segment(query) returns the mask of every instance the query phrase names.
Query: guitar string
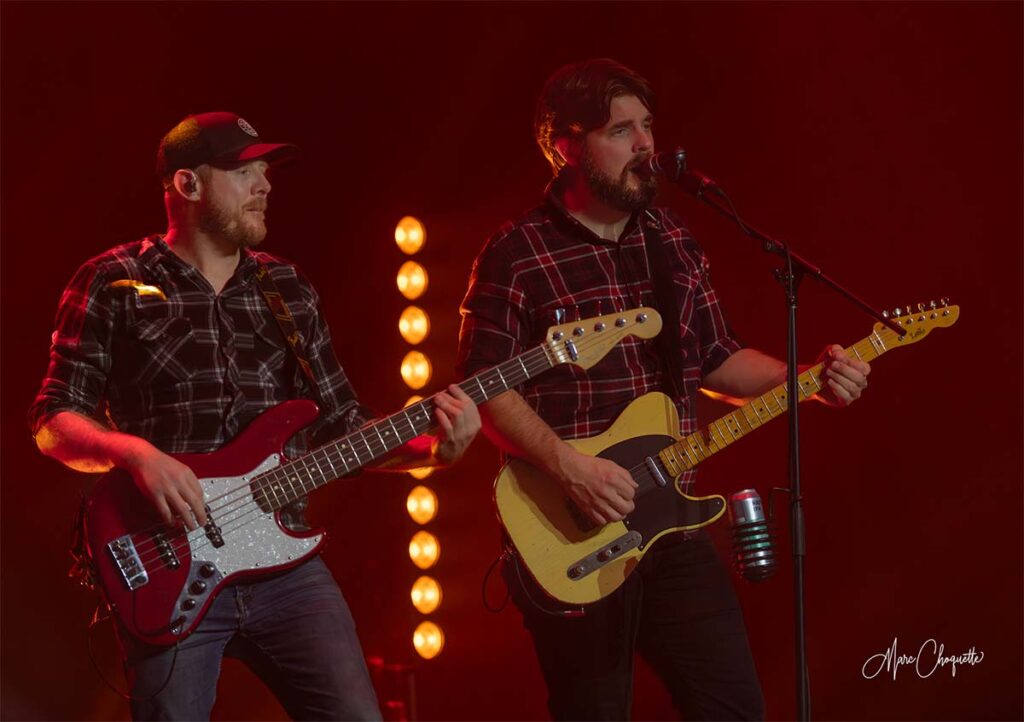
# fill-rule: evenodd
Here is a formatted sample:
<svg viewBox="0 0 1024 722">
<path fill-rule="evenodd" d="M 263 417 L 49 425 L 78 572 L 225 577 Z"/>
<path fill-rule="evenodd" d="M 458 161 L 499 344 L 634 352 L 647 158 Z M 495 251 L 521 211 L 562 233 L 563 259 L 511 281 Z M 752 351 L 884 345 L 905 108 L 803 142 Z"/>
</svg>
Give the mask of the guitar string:
<svg viewBox="0 0 1024 722">
<path fill-rule="evenodd" d="M 364 432 L 384 424 L 394 418 L 405 413 L 407 409 L 375 422 L 369 427 L 362 429 L 334 442 L 329 443 L 292 461 L 264 472 L 251 480 L 225 492 L 214 499 L 219 500 L 242 491 L 251 491 L 253 485 L 260 485 L 255 493 L 264 492 L 264 499 L 269 501 L 269 496 L 265 491 L 270 475 L 280 477 L 287 467 L 296 468 L 300 462 L 305 465 L 307 459 L 314 457 L 317 452 L 325 453 L 329 459 L 332 452 L 327 447 L 336 447 L 340 442 L 358 435 L 372 455 L 370 460 L 360 464 L 355 468 L 361 468 L 373 461 L 388 450 L 386 444 L 380 443 L 382 450 L 374 451 L 374 447 L 379 445 L 376 441 L 367 442 Z M 522 366 L 527 366 L 528 376 L 503 390 L 522 382 L 559 363 L 551 360 L 548 350 L 548 343 L 545 342 L 509 361 L 487 370 L 461 383 L 473 389 L 464 389 L 468 395 L 480 394 L 486 397 L 486 392 L 482 388 L 481 381 L 487 377 L 496 375 L 504 383 L 504 377 L 499 369 L 503 366 L 516 366 L 517 362 Z M 199 539 L 200 543 L 195 546 L 194 552 L 211 543 L 207 538 L 205 542 L 206 532 L 201 528 L 185 533 L 183 528 L 179 527 L 173 535 L 165 537 L 169 550 L 176 553 L 187 547 L 192 539 Z M 249 511 L 246 516 L 254 514 L 266 514 L 256 501 L 246 494 L 244 499 L 240 501 L 229 499 L 227 503 L 220 506 L 217 511 L 220 516 L 235 511 L 246 511 L 246 507 L 254 505 L 255 509 Z M 158 560 L 165 554 L 159 543 L 154 541 L 148 549 L 143 541 L 135 548 L 143 564 Z M 607 343 L 610 336 L 591 336 L 577 343 L 577 351 L 589 351 L 591 346 Z M 623 339 L 628 333 L 627 328 L 615 329 L 620 332 L 621 337 L 612 342 L 610 348 Z M 160 525 L 155 525 L 148 530 L 132 534 L 133 540 L 135 536 L 141 536 L 155 529 L 160 529 Z M 515 373 L 508 373 L 510 378 L 517 378 L 518 369 L 514 369 Z M 241 524 L 235 524 L 231 529 L 236 529 L 250 522 L 246 521 Z M 430 399 L 413 406 L 427 406 Z M 292 487 L 292 493 L 296 493 L 294 486 L 289 478 L 289 483 Z M 180 539 L 185 537 L 184 542 L 174 546 Z M 303 492 L 306 493 L 318 487 L 314 485 L 313 489 L 307 491 L 303 486 Z M 141 559 L 143 553 L 147 554 L 146 560 Z M 149 556 L 149 552 L 155 552 L 155 556 Z M 227 532 L 222 526 L 222 535 Z M 343 458 L 337 459 L 344 464 Z M 347 472 L 352 470 L 346 466 Z M 470 384 L 476 380 L 477 384 Z M 580 323 L 589 323 L 588 320 Z M 355 459 L 359 461 L 358 454 Z M 241 508 L 237 507 L 240 502 Z M 235 510 L 230 508 L 236 506 Z"/>
<path fill-rule="evenodd" d="M 630 474 L 635 478 L 649 478 L 653 484 L 653 479 L 644 462 L 629 470 Z M 785 410 L 785 406 L 777 402 L 773 407 L 771 403 L 766 401 L 762 403 L 772 414 L 773 419 Z M 236 529 L 249 523 L 242 518 L 241 523 L 230 527 L 230 531 Z M 724 448 L 725 444 L 717 444 L 719 448 Z M 695 467 L 698 464 L 692 463 L 689 468 Z M 733 438 L 733 440 L 737 440 L 743 436 Z M 713 449 L 712 452 L 716 451 L 719 449 Z M 197 551 L 202 547 L 197 547 Z M 672 479 L 678 479 L 678 476 Z M 813 368 L 809 370 L 813 371 Z"/>
<path fill-rule="evenodd" d="M 221 526 L 222 536 L 240 528 L 256 520 L 246 518 L 255 515 L 266 514 L 256 501 L 246 494 L 241 501 L 241 506 L 228 512 L 221 512 L 222 523 Z M 295 465 L 300 462 L 307 466 L 307 473 L 308 471 L 308 465 L 304 460 L 314 457 L 316 453 L 323 452 L 328 455 L 328 462 L 329 464 L 330 452 L 325 451 L 326 447 L 329 446 L 336 445 L 338 442 L 334 442 L 318 449 L 316 449 L 288 464 L 277 467 L 266 472 L 257 477 L 254 477 L 253 482 L 257 481 L 273 472 L 283 470 L 285 466 L 291 465 Z M 780 404 L 776 398 L 776 408 L 772 409 L 770 403 L 765 401 L 762 394 L 761 399 L 765 409 L 767 411 L 771 414 L 771 418 L 774 418 L 785 410 L 787 406 L 781 403 Z M 714 453 L 742 437 L 750 432 L 743 432 L 741 428 L 739 437 L 734 435 L 732 439 L 730 439 L 724 435 L 719 428 L 719 433 L 726 441 L 726 443 L 714 442 L 718 449 L 711 449 L 712 453 Z M 866 346 L 865 350 L 869 349 L 872 351 L 871 356 L 876 357 L 881 354 L 879 353 L 870 342 L 870 338 L 866 338 L 850 347 L 861 345 Z M 810 374 L 812 378 L 820 388 L 819 378 L 814 374 L 821 369 L 822 365 L 819 364 L 810 368 L 801 375 Z M 250 484 L 244 484 L 223 494 L 219 498 L 223 498 L 241 491 L 247 491 L 251 490 Z M 635 474 L 648 477 L 649 473 L 644 464 L 641 464 L 630 470 L 631 475 Z M 545 351 L 547 344 L 543 344 L 535 348 L 512 360 L 513 362 L 517 360 L 525 357 L 536 351 Z M 498 370 L 499 367 L 494 367 L 468 380 L 464 383 L 483 377 L 489 372 L 495 372 L 505 381 Z M 397 413 L 385 418 L 373 424 L 373 426 L 380 426 L 387 420 L 390 424 L 390 420 L 404 412 L 397 412 Z M 212 543 L 208 539 L 204 542 L 201 538 L 200 543 L 195 546 L 193 552 L 199 551 L 199 550 Z M 153 546 L 157 552 L 157 556 L 155 559 L 151 557 L 147 558 L 147 562 L 152 562 L 158 560 L 162 555 L 158 544 Z M 225 515 L 234 512 L 241 512 L 243 516 L 239 517 L 231 518 Z M 897 335 L 893 332 L 885 328 L 883 332 L 888 336 L 894 337 Z M 890 349 L 885 344 L 883 338 L 877 339 L 880 341 L 883 348 L 883 352 Z M 179 551 L 185 547 L 190 540 L 186 539 L 184 544 L 173 550 L 175 551 Z M 779 385 L 781 386 L 764 393 L 771 393 L 780 388 L 784 391 L 786 384 Z M 319 468 L 319 464 L 317 463 L 315 457 L 313 461 L 322 475 L 322 469 Z M 743 407 L 741 407 L 734 413 L 740 413 L 744 408 L 752 404 L 748 404 Z M 744 413 L 744 417 L 748 420 L 748 424 L 751 425 L 751 430 L 756 427 L 749 423 L 749 417 Z M 205 530 L 198 529 L 193 532 L 201 532 L 205 537 Z M 180 540 L 181 534 L 180 530 L 174 537 Z M 430 399 L 419 403 L 425 407 Z M 529 378 L 537 374 L 537 371 L 531 371 Z M 289 479 L 289 484 L 292 484 L 292 493 L 296 493 L 294 486 Z M 229 502 L 228 504 L 220 508 L 225 508 L 230 507 L 233 502 Z M 366 444 L 365 437 L 363 440 L 368 449 L 372 451 L 369 444 Z M 544 361 L 550 364 L 550 362 L 545 353 L 545 355 Z M 303 492 L 307 494 L 310 490 L 306 490 L 303 483 Z M 690 469 L 697 465 L 692 462 L 690 462 Z M 256 509 L 247 509 L 247 507 L 251 507 L 252 505 L 256 505 Z M 350 434 L 349 436 L 343 437 L 344 440 L 356 434 Z M 385 451 L 387 448 L 386 444 L 382 444 Z M 712 426 L 708 426 L 708 431 L 712 430 Z M 360 433 L 367 429 L 364 429 L 354 433 Z M 805 396 L 802 400 L 805 400 L 810 397 Z M 317 485 L 314 485 L 312 490 L 316 489 Z M 719 419 L 715 422 L 719 422 L 723 419 Z M 507 362 L 501 365 L 506 365 L 509 363 Z M 267 499 L 266 494 L 264 494 L 264 498 Z M 393 429 L 394 427 L 393 422 L 391 424 Z M 697 463 L 701 463 L 699 458 Z M 581 342 L 580 346 L 582 347 L 583 343 Z M 383 451 L 376 453 L 385 453 Z M 604 341 L 603 338 L 598 340 Z M 689 460 L 688 454 L 687 456 L 688 462 Z M 355 457 L 358 461 L 358 456 Z M 374 457 L 371 461 L 376 459 Z"/>
<path fill-rule="evenodd" d="M 510 372 L 506 369 L 510 378 L 514 378 L 521 372 L 515 367 L 517 362 L 521 362 L 520 367 L 528 366 L 533 367 L 528 370 L 529 374 L 526 378 L 531 378 L 541 372 L 554 365 L 551 360 L 548 351 L 548 344 L 546 343 L 538 346 L 513 359 L 498 366 L 481 373 L 463 382 L 465 384 L 471 386 L 473 392 L 467 391 L 471 396 L 475 393 L 480 393 L 487 394 L 482 389 L 482 384 L 471 385 L 470 382 L 480 379 L 484 379 L 488 374 L 495 375 L 504 382 L 504 378 L 501 373 L 500 368 L 503 366 L 512 366 L 514 373 Z M 235 530 L 255 519 L 247 519 L 245 517 L 262 514 L 266 514 L 256 501 L 244 498 L 240 500 L 241 508 L 236 507 L 233 511 L 239 511 L 243 512 L 243 516 L 230 519 L 228 523 L 232 521 L 241 521 L 228 528 L 222 526 L 222 536 L 230 531 Z M 200 543 L 195 546 L 194 551 L 204 548 L 207 544 L 211 543 L 208 539 L 204 541 L 205 534 L 205 530 L 198 529 L 188 533 L 188 537 L 183 544 L 171 549 L 176 552 L 181 551 L 189 542 L 189 538 L 193 538 L 191 535 L 195 534 L 195 538 L 198 538 Z M 607 342 L 607 337 L 593 337 L 593 336 L 578 343 L 577 346 L 578 350 L 589 350 L 589 347 L 598 344 Z M 153 547 L 156 553 L 156 557 L 147 556 L 147 561 L 150 562 L 157 560 L 163 555 L 159 544 L 154 544 Z M 296 460 L 288 463 L 293 465 L 310 457 L 317 451 L 322 451 L 325 447 L 321 448 Z M 281 472 L 287 465 L 283 465 L 267 471 L 265 475 L 268 475 Z M 241 490 L 248 491 L 250 488 L 248 484 L 244 484 L 230 491 L 233 493 Z M 181 539 L 183 530 L 179 529 L 179 531 L 174 535 L 173 539 Z M 374 452 L 366 442 L 366 438 L 362 438 L 363 442 L 372 453 L 379 454 L 384 452 Z M 624 328 L 619 330 L 624 337 L 628 331 Z M 307 494 L 309 490 L 307 490 L 303 486 L 303 492 Z M 378 425 L 382 424 L 384 420 L 373 424 Z M 257 506 L 255 509 L 247 508 L 253 505 Z M 538 370 L 536 362 L 541 362 Z M 224 507 L 230 507 L 232 504 L 230 502 Z M 294 485 L 292 485 L 292 492 L 295 492 Z M 613 346 L 621 338 L 612 343 Z M 253 481 L 262 480 L 257 477 Z M 269 498 L 266 494 L 264 496 L 265 500 Z M 144 546 L 142 543 L 137 549 Z M 398 412 L 394 417 L 403 412 Z M 331 446 L 336 444 L 329 444 L 326 446 Z M 222 518 L 224 514 L 222 510 L 221 514 Z M 365 466 L 368 462 L 360 465 Z M 376 445 L 377 441 L 372 443 Z M 262 488 L 257 491 L 263 491 Z M 525 360 L 530 357 L 529 361 Z"/>
<path fill-rule="evenodd" d="M 251 509 L 247 513 L 245 507 L 250 506 L 245 502 L 248 500 L 242 499 L 242 508 L 235 510 L 243 513 L 242 517 L 226 518 L 222 524 L 222 535 L 238 529 L 239 528 L 254 520 L 246 520 L 246 517 L 251 516 L 254 514 L 264 513 L 261 508 Z M 766 411 L 771 414 L 771 418 L 774 418 L 780 414 L 785 410 L 786 406 L 777 400 L 774 409 L 771 403 L 765 400 L 762 395 L 761 400 Z M 719 433 L 723 438 L 727 439 L 726 443 L 723 443 L 713 440 L 713 434 L 708 434 L 711 436 L 714 443 L 718 448 L 712 448 L 709 444 L 708 448 L 714 453 L 736 440 L 740 438 L 748 432 L 743 432 L 738 436 L 734 435 L 731 440 L 723 434 L 719 428 Z M 637 473 L 646 476 L 647 472 L 644 465 L 642 464 L 630 470 L 630 474 Z M 813 374 L 821 368 L 821 364 L 819 364 L 814 367 L 812 367 L 806 371 L 801 375 L 808 374 Z M 206 546 L 206 543 L 200 543 L 195 547 L 194 551 L 197 551 Z M 698 465 L 689 460 L 689 456 L 687 454 L 687 458 L 689 462 L 689 468 L 692 468 Z M 765 394 L 776 391 L 779 387 L 785 390 L 785 384 L 782 384 L 781 386 L 771 390 Z M 742 407 L 733 413 L 740 413 L 743 407 Z M 248 487 L 242 486 L 244 487 L 239 487 L 240 490 L 244 490 Z M 745 414 L 744 416 L 748 419 L 748 425 L 749 423 L 749 416 Z M 712 428 L 709 425 L 708 429 L 709 433 Z M 863 343 L 868 340 L 866 339 L 859 343 Z M 806 400 L 806 396 L 801 400 Z M 700 464 L 700 459 L 696 462 Z M 232 524 L 232 522 L 240 522 L 238 523 Z M 149 561 L 153 561 L 153 559 L 149 559 Z M 715 421 L 722 421 L 720 419 Z M 752 424 L 750 425 L 754 428 Z"/>
<path fill-rule="evenodd" d="M 335 462 L 348 473 L 354 469 L 345 460 L 345 454 L 339 450 L 347 446 L 352 448 L 352 458 L 356 463 L 355 469 L 361 468 L 389 451 L 387 444 L 366 434 L 375 427 L 388 424 L 394 428 L 392 418 L 405 415 L 411 429 L 416 430 L 408 418 L 408 412 L 421 413 L 417 409 L 422 408 L 423 417 L 433 419 L 433 415 L 426 410 L 436 408 L 432 397 L 377 421 L 366 427 L 316 449 L 296 459 L 268 470 L 228 490 L 213 500 L 221 500 L 227 498 L 227 502 L 210 511 L 211 516 L 227 519 L 226 524 L 238 519 L 227 516 L 233 512 L 246 511 L 246 506 L 255 505 L 254 513 L 266 513 L 254 497 L 262 494 L 263 500 L 271 506 L 281 501 L 271 487 L 277 482 L 278 489 L 286 494 L 285 504 L 293 500 L 287 498 L 287 492 L 281 485 L 281 481 L 287 481 L 295 498 L 317 488 L 316 484 L 308 490 L 303 483 L 301 493 L 294 487 L 292 471 L 301 464 L 309 470 L 307 459 L 313 458 L 316 465 L 316 455 L 320 453 L 331 467 L 335 469 Z M 518 357 L 523 359 L 523 366 L 530 374 L 528 378 L 551 367 L 545 344 L 534 348 Z M 490 385 L 497 378 L 503 378 L 495 367 L 462 382 L 473 390 L 464 389 L 470 397 L 485 395 L 484 384 Z M 170 547 L 173 552 L 181 551 L 193 538 L 202 541 L 207 532 L 201 528 L 185 533 L 183 527 L 177 527 L 175 534 L 164 537 L 169 543 L 181 541 L 182 535 L 186 537 L 183 544 Z M 153 542 L 148 549 L 144 541 L 135 546 L 143 564 L 157 560 L 166 553 L 158 542 Z M 366 452 L 356 452 L 354 443 L 349 440 L 356 436 L 366 448 Z M 133 534 L 133 542 L 135 536 L 141 536 L 152 530 L 162 528 L 156 525 L 150 529 Z M 364 462 L 360 456 L 369 453 L 369 459 Z M 244 492 L 242 499 L 238 498 L 238 492 Z M 226 532 L 222 523 L 222 535 Z M 155 550 L 156 556 L 148 556 Z M 437 425 L 432 423 L 427 430 Z M 480 383 L 470 383 L 479 379 Z M 147 559 L 141 559 L 143 553 Z"/>
</svg>

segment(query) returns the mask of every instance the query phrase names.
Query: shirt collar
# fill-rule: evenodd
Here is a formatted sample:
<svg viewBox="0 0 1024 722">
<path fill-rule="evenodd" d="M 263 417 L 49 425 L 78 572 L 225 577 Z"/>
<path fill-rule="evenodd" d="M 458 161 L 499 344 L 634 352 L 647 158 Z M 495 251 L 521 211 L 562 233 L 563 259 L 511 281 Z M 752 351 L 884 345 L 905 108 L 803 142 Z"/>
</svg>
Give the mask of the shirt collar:
<svg viewBox="0 0 1024 722">
<path fill-rule="evenodd" d="M 561 194 L 557 177 L 546 186 L 544 193 L 546 203 L 553 211 L 552 216 L 563 229 L 569 229 L 581 235 L 590 243 L 604 245 L 616 245 L 630 238 L 638 228 L 638 212 L 633 212 L 617 241 L 608 240 L 599 236 L 584 225 L 567 210 L 561 198 Z"/>
<path fill-rule="evenodd" d="M 175 254 L 161 235 L 152 235 L 143 240 L 139 254 L 139 262 L 146 267 L 152 269 L 159 265 L 164 265 L 185 270 L 191 269 L 191 266 Z M 239 263 L 233 276 L 243 283 L 250 283 L 259 265 L 254 253 L 246 248 L 242 248 Z"/>
</svg>

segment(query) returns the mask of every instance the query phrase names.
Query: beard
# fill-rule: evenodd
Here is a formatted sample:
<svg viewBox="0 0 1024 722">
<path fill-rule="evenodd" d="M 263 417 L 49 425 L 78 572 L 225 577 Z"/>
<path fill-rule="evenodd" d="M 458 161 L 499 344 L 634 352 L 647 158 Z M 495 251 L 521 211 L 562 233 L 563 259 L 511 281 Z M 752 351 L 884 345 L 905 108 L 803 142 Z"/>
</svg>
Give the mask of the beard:
<svg viewBox="0 0 1024 722">
<path fill-rule="evenodd" d="M 266 236 L 266 227 L 261 218 L 247 216 L 249 211 L 244 208 L 240 212 L 234 213 L 216 203 L 212 200 L 208 200 L 201 212 L 199 222 L 199 228 L 208 234 L 221 237 L 230 244 L 240 248 L 254 247 L 260 244 Z M 265 203 L 261 208 L 265 209 Z"/>
<path fill-rule="evenodd" d="M 637 181 L 636 186 L 630 183 L 630 166 L 625 167 L 618 178 L 611 177 L 595 165 L 592 157 L 584 145 L 580 167 L 588 187 L 595 197 L 609 207 L 628 212 L 640 211 L 648 207 L 653 200 L 657 190 L 657 177 L 641 178 L 633 174 Z"/>
</svg>

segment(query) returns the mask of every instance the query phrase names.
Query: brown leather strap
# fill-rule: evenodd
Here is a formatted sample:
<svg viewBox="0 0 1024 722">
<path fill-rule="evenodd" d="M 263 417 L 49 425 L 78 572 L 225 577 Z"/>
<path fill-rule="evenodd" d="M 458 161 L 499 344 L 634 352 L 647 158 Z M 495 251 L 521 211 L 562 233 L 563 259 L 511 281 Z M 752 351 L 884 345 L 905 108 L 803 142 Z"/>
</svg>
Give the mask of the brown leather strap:
<svg viewBox="0 0 1024 722">
<path fill-rule="evenodd" d="M 319 398 L 319 389 L 310 364 L 301 346 L 301 338 L 287 304 L 273 279 L 269 267 L 261 262 L 255 276 L 263 296 L 283 335 L 294 355 L 300 368 L 310 383 L 314 394 Z"/>
</svg>

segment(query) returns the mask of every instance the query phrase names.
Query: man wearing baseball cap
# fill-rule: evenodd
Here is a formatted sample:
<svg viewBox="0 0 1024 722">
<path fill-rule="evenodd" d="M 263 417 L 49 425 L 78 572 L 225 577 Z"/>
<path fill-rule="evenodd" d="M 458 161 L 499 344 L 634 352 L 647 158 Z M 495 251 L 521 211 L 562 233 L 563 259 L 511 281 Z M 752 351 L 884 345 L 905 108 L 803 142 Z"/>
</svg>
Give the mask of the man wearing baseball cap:
<svg viewBox="0 0 1024 722">
<path fill-rule="evenodd" d="M 188 116 L 164 136 L 159 147 L 156 170 L 163 185 L 168 225 L 166 232 L 116 247 L 84 263 L 67 286 L 58 310 L 48 372 L 28 417 L 40 451 L 77 470 L 93 472 L 119 468 L 131 476 L 130 503 L 152 504 L 171 536 L 204 527 L 221 555 L 234 553 L 230 527 L 216 524 L 216 505 L 190 467 L 173 456 L 217 451 L 265 411 L 291 398 L 316 400 L 321 415 L 306 433 L 293 436 L 284 449 L 290 457 L 363 426 L 373 414 L 360 404 L 335 355 L 316 292 L 296 266 L 254 248 L 265 239 L 270 166 L 294 159 L 299 151 L 294 145 L 264 143 L 251 125 L 233 113 L 219 112 Z M 221 586 L 192 632 L 171 646 L 158 646 L 133 634 L 121 617 L 115 616 L 135 719 L 209 719 L 223 655 L 241 658 L 265 681 L 294 719 L 380 719 L 380 714 L 348 607 L 324 562 L 317 555 L 273 576 L 248 576 Z M 470 399 L 455 385 L 434 397 L 439 434 L 415 438 L 388 460 L 393 469 L 452 463 L 460 457 L 480 427 L 479 417 Z M 307 531 L 304 498 L 279 510 L 281 523 L 292 532 Z M 276 320 L 288 315 L 292 329 Z M 247 552 L 259 560 L 262 549 Z"/>
</svg>

